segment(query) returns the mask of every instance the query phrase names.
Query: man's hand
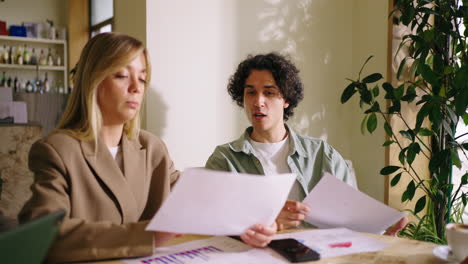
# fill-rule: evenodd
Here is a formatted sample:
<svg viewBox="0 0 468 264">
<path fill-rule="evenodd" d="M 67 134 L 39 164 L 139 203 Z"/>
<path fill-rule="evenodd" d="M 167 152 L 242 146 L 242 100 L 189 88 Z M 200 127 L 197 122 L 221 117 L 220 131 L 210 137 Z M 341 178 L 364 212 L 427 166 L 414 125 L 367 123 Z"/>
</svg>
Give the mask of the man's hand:
<svg viewBox="0 0 468 264">
<path fill-rule="evenodd" d="M 407 218 L 406 216 L 401 219 L 395 224 L 387 229 L 384 233 L 384 235 L 393 236 L 397 236 L 397 233 L 401 230 L 407 225 L 409 221 L 408 216 Z"/>
<path fill-rule="evenodd" d="M 266 247 L 271 241 L 275 235 L 277 230 L 277 226 L 274 222 L 271 226 L 266 226 L 259 224 L 256 225 L 247 230 L 245 233 L 240 236 L 243 242 L 253 247 L 260 248 Z"/>
<path fill-rule="evenodd" d="M 297 227 L 305 218 L 306 214 L 310 212 L 310 208 L 303 203 L 297 201 L 287 200 L 280 213 L 276 219 L 276 222 L 278 226 L 278 230 L 282 230 L 293 227 Z"/>
</svg>

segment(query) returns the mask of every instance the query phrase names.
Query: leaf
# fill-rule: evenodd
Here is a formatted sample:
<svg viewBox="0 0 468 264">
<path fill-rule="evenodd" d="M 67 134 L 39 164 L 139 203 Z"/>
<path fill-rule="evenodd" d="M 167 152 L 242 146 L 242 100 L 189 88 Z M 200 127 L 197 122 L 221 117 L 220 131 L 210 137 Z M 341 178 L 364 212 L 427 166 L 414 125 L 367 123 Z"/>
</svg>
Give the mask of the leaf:
<svg viewBox="0 0 468 264">
<path fill-rule="evenodd" d="M 375 113 L 371 113 L 373 114 L 370 114 L 369 119 L 367 121 L 367 130 L 371 133 L 373 133 L 377 127 L 377 117 Z"/>
<path fill-rule="evenodd" d="M 393 173 L 400 169 L 402 167 L 396 166 L 387 166 L 383 168 L 382 168 L 380 172 L 381 175 L 388 175 Z"/>
<path fill-rule="evenodd" d="M 401 108 L 401 104 L 400 101 L 395 99 L 396 100 L 392 100 L 392 105 L 389 107 L 388 112 L 391 113 L 391 114 L 400 112 Z"/>
<path fill-rule="evenodd" d="M 405 163 L 406 156 L 405 153 L 407 150 L 407 148 L 404 148 L 404 149 L 400 151 L 399 156 L 399 160 L 402 165 L 406 164 Z"/>
<path fill-rule="evenodd" d="M 407 160 L 409 164 L 412 164 L 416 156 L 416 155 L 420 153 L 420 147 L 418 143 L 416 142 L 412 143 L 408 146 L 407 156 Z"/>
<path fill-rule="evenodd" d="M 465 150 L 468 150 L 468 143 L 463 143 L 462 146 Z"/>
<path fill-rule="evenodd" d="M 405 192 L 407 192 L 407 194 L 408 200 L 412 200 L 414 196 L 416 189 L 415 184 L 413 180 L 411 180 L 407 186 L 407 188 Z"/>
<path fill-rule="evenodd" d="M 400 100 L 402 97 L 404 93 L 404 84 L 403 84 L 398 87 L 399 88 L 394 89 L 394 93 L 395 97 L 396 100 Z"/>
<path fill-rule="evenodd" d="M 374 73 L 372 74 L 367 76 L 361 81 L 364 83 L 372 83 L 378 81 L 384 77 L 379 73 Z"/>
<path fill-rule="evenodd" d="M 413 137 L 410 131 L 412 130 L 402 130 L 398 132 L 403 136 L 403 137 L 412 141 L 413 141 Z"/>
<path fill-rule="evenodd" d="M 452 148 L 451 151 L 451 158 L 453 165 L 460 169 L 461 169 L 462 165 L 460 160 L 459 157 L 458 152 L 456 151 L 457 150 Z"/>
<path fill-rule="evenodd" d="M 383 89 L 386 91 L 385 99 L 394 99 L 394 95 L 393 91 L 394 89 L 392 85 L 390 83 L 386 82 L 382 84 Z"/>
<path fill-rule="evenodd" d="M 372 95 L 373 93 L 374 98 L 377 97 L 378 97 L 380 90 L 377 84 L 372 90 Z"/>
<path fill-rule="evenodd" d="M 392 130 L 388 122 L 386 121 L 384 124 L 384 129 L 386 133 L 389 137 L 393 136 Z"/>
<path fill-rule="evenodd" d="M 396 142 L 392 140 L 387 140 L 389 141 L 385 141 L 383 145 L 385 147 L 390 145 Z"/>
<path fill-rule="evenodd" d="M 353 82 L 346 87 L 341 96 L 341 102 L 342 104 L 347 102 L 356 92 L 358 90 L 354 89 L 356 88 L 356 84 L 357 83 Z"/>
<path fill-rule="evenodd" d="M 461 185 L 464 185 L 468 184 L 468 173 L 465 173 L 461 178 Z"/>
<path fill-rule="evenodd" d="M 426 196 L 422 196 L 417 202 L 415 206 L 415 209 L 414 214 L 416 214 L 420 212 L 425 208 L 426 204 Z"/>
<path fill-rule="evenodd" d="M 393 187 L 397 185 L 400 180 L 402 173 L 398 173 L 397 175 L 393 177 L 390 183 L 391 187 Z"/>
<path fill-rule="evenodd" d="M 423 79 L 427 81 L 429 83 L 434 86 L 438 85 L 438 78 L 428 65 L 423 63 L 420 63 L 418 67 L 418 72 L 422 75 Z"/>
<path fill-rule="evenodd" d="M 445 120 L 442 120 L 442 124 L 446 135 L 452 137 L 453 137 L 454 132 L 452 128 L 449 123 Z M 435 122 L 432 120 L 431 120 L 431 121 Z"/>
<path fill-rule="evenodd" d="M 447 166 L 445 167 L 448 167 L 448 162 L 450 159 L 450 154 L 451 156 L 450 150 L 446 149 L 434 154 L 430 159 L 429 165 L 429 169 L 431 172 L 435 172 L 439 167 L 440 169 L 442 164 L 446 164 Z"/>
<path fill-rule="evenodd" d="M 423 136 L 433 136 L 436 134 L 433 131 L 426 128 L 420 128 L 419 133 L 418 131 L 418 135 Z"/>
<path fill-rule="evenodd" d="M 363 70 L 365 65 L 367 64 L 369 60 L 373 58 L 373 55 L 372 55 L 368 57 L 362 66 L 359 72 L 359 78 L 360 80 L 360 76 L 362 72 L 362 70 Z"/>
<path fill-rule="evenodd" d="M 363 102 L 367 104 L 370 104 L 372 100 L 372 93 L 366 88 L 363 89 L 359 91 L 361 96 L 362 97 L 360 97 Z"/>
<path fill-rule="evenodd" d="M 412 102 L 417 96 L 415 89 L 416 89 L 416 86 L 412 85 L 410 85 L 407 90 L 405 95 L 400 99 L 403 101 Z"/>
<path fill-rule="evenodd" d="M 374 103 L 371 108 L 370 108 L 363 113 L 367 114 L 372 113 L 380 111 L 380 107 L 378 102 L 374 102 Z"/>
<path fill-rule="evenodd" d="M 457 124 L 458 122 L 458 117 L 455 113 L 450 107 L 446 106 L 446 109 L 452 122 L 452 123 Z"/>
<path fill-rule="evenodd" d="M 365 127 L 366 129 L 367 120 L 369 116 L 370 115 L 365 115 L 361 123 L 361 134 L 363 134 L 364 135 L 366 130 Z"/>
<path fill-rule="evenodd" d="M 402 73 L 405 68 L 406 62 L 406 61 L 411 58 L 409 57 L 405 57 L 400 63 L 397 73 L 397 79 L 400 80 L 401 80 L 401 77 Z"/>
<path fill-rule="evenodd" d="M 463 120 L 465 125 L 468 125 L 468 113 L 464 113 L 462 116 Z"/>
</svg>

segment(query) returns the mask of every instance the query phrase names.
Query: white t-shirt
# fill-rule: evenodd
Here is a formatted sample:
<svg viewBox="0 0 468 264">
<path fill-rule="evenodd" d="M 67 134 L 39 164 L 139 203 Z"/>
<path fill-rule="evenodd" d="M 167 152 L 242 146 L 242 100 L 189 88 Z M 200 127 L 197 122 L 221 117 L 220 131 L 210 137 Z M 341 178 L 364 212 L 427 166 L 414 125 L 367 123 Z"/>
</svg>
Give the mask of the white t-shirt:
<svg viewBox="0 0 468 264">
<path fill-rule="evenodd" d="M 285 139 L 279 142 L 269 143 L 265 143 L 257 142 L 251 139 L 249 139 L 254 149 L 255 155 L 259 160 L 263 168 L 265 175 L 281 174 L 286 173 L 291 173 L 291 170 L 287 162 L 289 151 L 289 134 Z M 298 181 L 296 180 L 288 196 L 288 200 L 294 200 L 302 202 L 301 197 L 304 197 L 302 188 Z"/>
<path fill-rule="evenodd" d="M 116 160 L 117 164 L 123 173 L 124 173 L 123 162 L 122 154 L 121 151 L 122 151 L 120 145 L 119 145 L 115 147 L 108 147 L 109 150 L 113 158 Z"/>
<path fill-rule="evenodd" d="M 116 159 L 117 154 L 119 150 L 119 146 L 114 146 L 116 147 L 108 147 L 109 150 L 114 159 Z"/>
</svg>

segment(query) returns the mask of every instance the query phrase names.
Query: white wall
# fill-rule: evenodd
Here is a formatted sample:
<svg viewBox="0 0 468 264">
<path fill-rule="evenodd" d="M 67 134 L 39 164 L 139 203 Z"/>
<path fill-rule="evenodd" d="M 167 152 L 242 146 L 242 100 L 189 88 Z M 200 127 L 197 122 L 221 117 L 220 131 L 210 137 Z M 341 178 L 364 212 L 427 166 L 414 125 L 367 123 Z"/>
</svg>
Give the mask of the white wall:
<svg viewBox="0 0 468 264">
<path fill-rule="evenodd" d="M 363 72 L 363 76 L 376 72 L 381 73 L 386 79 L 387 59 L 387 34 L 388 0 L 355 0 L 353 6 L 353 72 L 349 77 L 356 78 L 363 63 L 370 55 L 374 55 L 373 59 L 369 62 Z M 360 124 L 364 116 L 361 111 L 357 111 L 358 107 L 358 102 L 357 97 L 345 107 L 349 113 L 349 119 L 348 130 L 350 138 L 351 155 L 358 177 L 359 188 L 373 197 L 383 201 L 384 197 L 384 176 L 380 175 L 380 169 L 385 166 L 385 149 L 381 146 L 385 140 L 385 134 L 383 128 L 383 123 L 379 119 L 379 125 L 375 132 L 371 135 L 367 133 L 363 136 L 360 131 Z M 380 102 L 381 107 L 385 107 L 385 102 Z"/>
<path fill-rule="evenodd" d="M 30 22 L 35 23 L 46 22 L 46 19 L 53 20 L 55 25 L 59 27 L 66 27 L 67 21 L 67 0 L 4 0 L 4 2 L 0 2 L 0 20 L 7 21 L 7 26 L 12 25 L 21 25 L 22 22 Z"/>
<path fill-rule="evenodd" d="M 153 78 L 147 100 L 147 128 L 164 139 L 178 168 L 203 165 L 215 146 L 237 138 L 248 124 L 242 110 L 232 103 L 226 91 L 226 83 L 238 63 L 250 53 L 277 51 L 289 54 L 300 70 L 306 88 L 304 101 L 299 106 L 294 117 L 289 122 L 295 129 L 304 134 L 325 139 L 342 153 L 345 158 L 352 160 L 357 170 L 360 189 L 383 201 L 383 178 L 377 174 L 384 162 L 384 149 L 380 147 L 384 133 L 361 137 L 359 128 L 362 117 L 355 103 L 351 105 L 341 105 L 339 99 L 342 91 L 347 84 L 346 77 L 355 77 L 363 60 L 371 53 L 378 57 L 371 65 L 372 70 L 385 73 L 387 1 L 383 0 L 266 0 L 262 1 L 232 0 L 165 1 L 161 0 L 147 0 L 147 44 L 152 58 Z"/>
</svg>

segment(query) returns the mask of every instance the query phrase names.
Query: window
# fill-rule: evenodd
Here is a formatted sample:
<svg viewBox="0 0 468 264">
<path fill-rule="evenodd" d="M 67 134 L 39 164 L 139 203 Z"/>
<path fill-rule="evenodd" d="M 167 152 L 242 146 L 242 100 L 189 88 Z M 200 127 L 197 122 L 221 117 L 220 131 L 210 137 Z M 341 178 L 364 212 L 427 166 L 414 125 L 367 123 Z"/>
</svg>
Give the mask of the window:
<svg viewBox="0 0 468 264">
<path fill-rule="evenodd" d="M 111 32 L 113 28 L 114 6 L 113 0 L 90 0 L 90 31 L 91 37 L 97 34 L 105 32 Z"/>
</svg>

